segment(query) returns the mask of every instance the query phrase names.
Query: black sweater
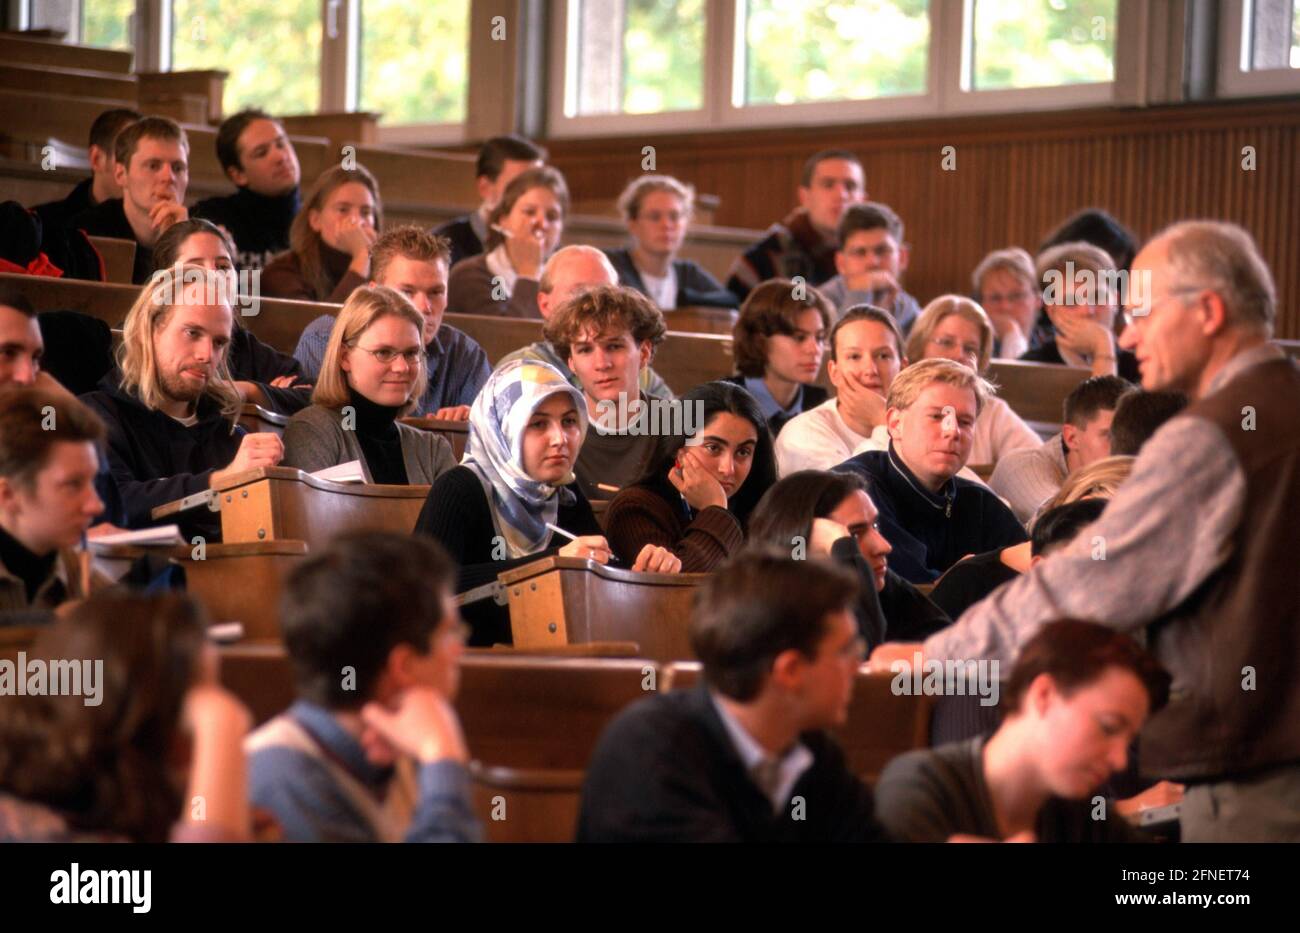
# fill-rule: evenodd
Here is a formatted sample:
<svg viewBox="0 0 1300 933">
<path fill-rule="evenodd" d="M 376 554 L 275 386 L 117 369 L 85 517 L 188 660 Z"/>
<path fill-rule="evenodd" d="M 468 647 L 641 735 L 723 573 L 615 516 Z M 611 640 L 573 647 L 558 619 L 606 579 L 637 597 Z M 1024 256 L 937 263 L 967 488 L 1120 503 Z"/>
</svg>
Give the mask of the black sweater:
<svg viewBox="0 0 1300 933">
<path fill-rule="evenodd" d="M 871 790 L 847 769 L 841 748 L 824 732 L 805 732 L 800 739 L 813 755 L 813 762 L 793 787 L 789 802 L 776 811 L 749 775 L 704 685 L 692 689 L 659 694 L 637 702 L 618 716 L 603 734 L 589 764 L 582 794 L 577 834 L 578 842 L 857 842 L 888 841 L 875 817 Z M 796 810 L 795 798 L 802 798 L 802 811 Z"/>
<path fill-rule="evenodd" d="M 459 566 L 457 593 L 494 581 L 500 573 L 556 554 L 564 543 L 517 559 L 494 559 L 496 532 L 488 499 L 477 475 L 468 467 L 458 466 L 440 475 L 433 484 L 415 527 L 416 533 L 426 534 L 439 541 Z M 462 606 L 462 614 L 474 629 L 469 644 L 479 646 L 511 641 L 508 609 L 488 600 Z M 572 506 L 560 506 L 555 524 L 575 535 L 598 535 L 602 532 L 587 500 L 575 482 L 567 487 L 577 498 Z"/>
<path fill-rule="evenodd" d="M 205 199 L 194 206 L 190 216 L 209 220 L 226 228 L 234 239 L 238 253 L 237 264 L 240 269 L 262 269 L 272 256 L 289 248 L 289 231 L 294 218 L 301 206 L 300 188 L 295 187 L 290 193 L 277 197 L 269 197 L 255 193 L 246 188 L 239 188 L 235 194 Z"/>
<path fill-rule="evenodd" d="M 135 395 L 122 392 L 111 373 L 101 382 L 98 390 L 83 396 L 81 400 L 101 416 L 108 428 L 108 462 L 123 503 L 127 528 L 140 528 L 176 522 L 187 540 L 198 534 L 210 542 L 221 540 L 220 514 L 204 508 L 196 508 L 160 522 L 150 517 L 152 508 L 209 489 L 212 472 L 230 465 L 246 432 L 226 419 L 211 396 L 203 396 L 198 407 L 199 422 L 189 428 L 162 412 L 146 408 Z"/>
<path fill-rule="evenodd" d="M 865 478 L 871 498 L 879 510 L 880 531 L 893 548 L 888 562 L 902 578 L 913 583 L 930 583 L 963 557 L 1027 541 L 1027 533 L 1011 511 L 987 486 L 955 476 L 937 494 L 929 492 L 899 458 L 891 442 L 889 450 L 865 452 L 835 467 L 836 472 L 853 472 Z"/>
</svg>

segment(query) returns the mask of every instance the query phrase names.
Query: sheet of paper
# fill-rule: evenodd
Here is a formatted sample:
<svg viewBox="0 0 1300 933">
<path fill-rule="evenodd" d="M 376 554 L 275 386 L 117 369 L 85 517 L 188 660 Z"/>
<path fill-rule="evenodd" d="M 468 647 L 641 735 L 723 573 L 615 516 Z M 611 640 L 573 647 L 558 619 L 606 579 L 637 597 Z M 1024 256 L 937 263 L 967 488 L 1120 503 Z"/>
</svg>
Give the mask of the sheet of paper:
<svg viewBox="0 0 1300 933">
<path fill-rule="evenodd" d="M 342 483 L 364 483 L 364 474 L 359 460 L 353 460 L 348 462 L 314 472 L 310 475 L 324 480 Z"/>
<path fill-rule="evenodd" d="M 105 547 L 113 545 L 168 546 L 186 543 L 181 536 L 178 525 L 170 524 L 161 526 L 106 535 L 90 539 L 88 545 L 92 551 L 98 547 Z"/>
</svg>

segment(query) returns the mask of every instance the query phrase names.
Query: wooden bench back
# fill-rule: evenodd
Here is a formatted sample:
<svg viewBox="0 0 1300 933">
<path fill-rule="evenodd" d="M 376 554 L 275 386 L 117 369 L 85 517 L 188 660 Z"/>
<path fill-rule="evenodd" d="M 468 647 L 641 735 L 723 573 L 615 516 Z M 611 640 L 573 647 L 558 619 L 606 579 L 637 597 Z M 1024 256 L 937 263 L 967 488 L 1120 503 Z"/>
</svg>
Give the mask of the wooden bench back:
<svg viewBox="0 0 1300 933">
<path fill-rule="evenodd" d="M 861 668 L 855 678 L 853 694 L 845 724 L 831 730 L 844 752 L 850 769 L 868 783 L 874 783 L 887 762 L 901 753 L 928 746 L 933 698 L 926 696 L 895 695 L 891 687 L 897 676 L 887 672 L 869 672 Z M 680 662 L 665 666 L 660 689 L 668 690 L 691 689 L 701 682 L 702 672 L 698 662 Z"/>
</svg>

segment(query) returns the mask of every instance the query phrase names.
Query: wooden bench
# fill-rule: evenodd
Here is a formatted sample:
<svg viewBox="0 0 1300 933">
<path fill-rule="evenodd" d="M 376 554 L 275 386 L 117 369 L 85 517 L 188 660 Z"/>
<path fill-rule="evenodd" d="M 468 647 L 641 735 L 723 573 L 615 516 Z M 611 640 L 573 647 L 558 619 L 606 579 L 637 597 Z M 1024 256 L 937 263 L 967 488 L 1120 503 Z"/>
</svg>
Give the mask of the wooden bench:
<svg viewBox="0 0 1300 933">
<path fill-rule="evenodd" d="M 850 769 L 868 783 L 874 783 L 886 764 L 899 754 L 928 745 L 933 697 L 924 696 L 895 695 L 890 687 L 897 675 L 886 672 L 869 671 L 864 667 L 857 672 L 846 724 L 830 730 L 843 750 Z M 662 679 L 661 690 L 690 689 L 697 685 L 702 677 L 701 667 L 697 662 L 669 664 Z"/>
<path fill-rule="evenodd" d="M 6 32 L 0 34 L 0 60 L 31 65 L 78 69 L 127 75 L 132 72 L 133 52 L 78 45 Z M 88 135 L 89 129 L 88 124 L 81 137 Z"/>
<path fill-rule="evenodd" d="M 105 272 L 109 282 L 130 285 L 133 281 L 135 257 L 137 246 L 135 241 L 108 237 L 88 236 L 87 238 L 103 259 Z"/>
<path fill-rule="evenodd" d="M 139 99 L 139 86 L 137 78 L 133 75 L 79 68 L 69 68 L 46 64 L 18 63 L 6 59 L 0 66 L 0 87 L 36 95 L 79 95 L 92 88 L 97 98 L 116 101 L 118 106 L 135 108 Z M 88 126 L 82 140 L 90 133 Z"/>
<path fill-rule="evenodd" d="M 995 360 L 990 363 L 987 375 L 998 387 L 998 394 L 1025 421 L 1058 425 L 1062 422 L 1064 401 L 1077 386 L 1091 375 L 1089 370 L 1058 365 L 1017 361 Z"/>
<path fill-rule="evenodd" d="M 42 94 L 38 107 L 34 106 L 31 92 L 0 88 L 0 125 L 6 135 L 14 139 L 36 142 L 58 139 L 74 145 L 83 145 L 93 121 L 104 111 L 121 107 L 122 101 L 104 97 L 66 94 Z M 229 194 L 235 190 L 221 167 L 215 151 L 216 128 L 198 123 L 182 123 L 190 145 L 188 161 L 191 184 L 198 182 L 217 186 Z M 304 186 L 309 185 L 325 169 L 339 160 L 325 138 L 293 136 L 292 141 L 300 162 Z M 167 115 L 185 114 L 187 110 L 182 106 Z M 95 94 L 93 83 L 88 90 L 90 95 Z"/>
<path fill-rule="evenodd" d="M 670 331 L 684 333 L 704 333 L 731 336 L 738 316 L 738 310 L 732 309 L 702 306 L 687 306 L 664 312 L 665 321 Z"/>
<path fill-rule="evenodd" d="M 537 658 L 517 653 L 503 656 L 482 653 L 463 656 L 460 668 L 460 688 L 456 703 L 471 757 L 486 765 L 519 768 L 584 770 L 604 728 L 623 708 L 650 694 L 646 687 L 654 687 L 657 674 L 653 662 L 644 659 L 572 658 Z"/>
<path fill-rule="evenodd" d="M 424 203 L 435 201 L 467 211 L 478 207 L 481 200 L 477 191 L 476 156 L 472 154 L 415 150 L 350 141 L 345 144 L 355 150 L 356 161 L 371 171 L 380 182 L 380 189 L 385 204 Z"/>
<path fill-rule="evenodd" d="M 696 587 L 708 577 L 704 574 L 668 574 L 634 573 L 585 560 L 558 556 L 546 558 L 498 575 L 509 606 L 514 646 L 521 649 L 599 641 L 634 641 L 646 657 L 662 661 L 692 658 L 688 630 Z"/>
<path fill-rule="evenodd" d="M 67 309 L 80 311 L 105 321 L 112 327 L 120 327 L 140 289 L 136 286 L 0 273 L 0 282 L 13 282 L 39 310 Z M 728 335 L 670 332 L 656 353 L 653 366 L 677 394 L 703 382 L 723 378 L 733 372 L 732 341 Z M 240 322 L 262 341 L 286 353 L 292 353 L 304 328 L 322 314 L 336 314 L 340 305 L 277 299 L 261 298 L 251 314 L 241 312 Z M 493 364 L 509 353 L 542 339 L 541 321 L 478 315 L 446 314 L 445 322 L 462 330 L 482 345 Z"/>
<path fill-rule="evenodd" d="M 202 500 L 215 500 L 221 515 L 223 544 L 287 540 L 304 541 L 310 549 L 324 546 L 339 535 L 353 531 L 387 531 L 409 535 L 426 500 L 430 487 L 329 482 L 292 468 L 273 467 L 251 470 L 237 475 L 219 489 L 154 508 L 154 519 L 166 519 L 178 515 L 187 507 L 208 508 Z"/>
<path fill-rule="evenodd" d="M 470 767 L 474 810 L 482 822 L 486 842 L 521 843 L 565 843 L 574 841 L 584 775 L 581 770 L 523 769 L 489 766 L 475 760 Z"/>
<path fill-rule="evenodd" d="M 439 419 L 430 416 L 402 417 L 401 422 L 421 430 L 427 430 L 439 434 L 445 438 L 451 446 L 457 462 L 462 458 L 467 444 L 468 434 L 468 422 Z"/>
</svg>

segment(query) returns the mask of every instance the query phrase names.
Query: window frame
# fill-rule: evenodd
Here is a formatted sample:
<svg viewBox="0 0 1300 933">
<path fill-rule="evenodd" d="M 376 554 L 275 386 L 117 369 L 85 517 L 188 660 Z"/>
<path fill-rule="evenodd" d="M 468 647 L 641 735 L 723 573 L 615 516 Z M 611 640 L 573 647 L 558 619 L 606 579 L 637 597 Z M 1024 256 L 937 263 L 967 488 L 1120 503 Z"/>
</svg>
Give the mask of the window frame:
<svg viewBox="0 0 1300 933">
<path fill-rule="evenodd" d="M 1295 95 L 1300 93 L 1300 68 L 1281 68 L 1242 70 L 1240 66 L 1244 53 L 1245 26 L 1247 14 L 1254 6 L 1253 0 L 1222 0 L 1219 12 L 1218 71 L 1215 92 L 1216 98 L 1228 98 Z"/>
<path fill-rule="evenodd" d="M 1141 6 L 1144 0 L 1117 0 L 1114 80 L 1103 82 L 1034 88 L 979 90 L 965 88 L 964 76 L 969 72 L 974 0 L 929 0 L 930 45 L 927 63 L 927 92 L 870 99 L 778 104 L 735 105 L 733 98 L 738 81 L 743 80 L 743 58 L 737 54 L 741 37 L 740 4 L 746 0 L 706 0 L 703 108 L 669 113 L 568 116 L 564 113 L 572 69 L 570 63 L 569 0 L 554 3 L 549 32 L 551 90 L 547 108 L 549 134 L 556 138 L 615 136 L 638 132 L 688 132 L 713 129 L 771 128 L 880 122 L 899 119 L 1050 110 L 1134 103 L 1131 92 L 1123 88 L 1121 76 L 1145 69 L 1150 55 L 1148 45 L 1152 41 Z"/>
</svg>

